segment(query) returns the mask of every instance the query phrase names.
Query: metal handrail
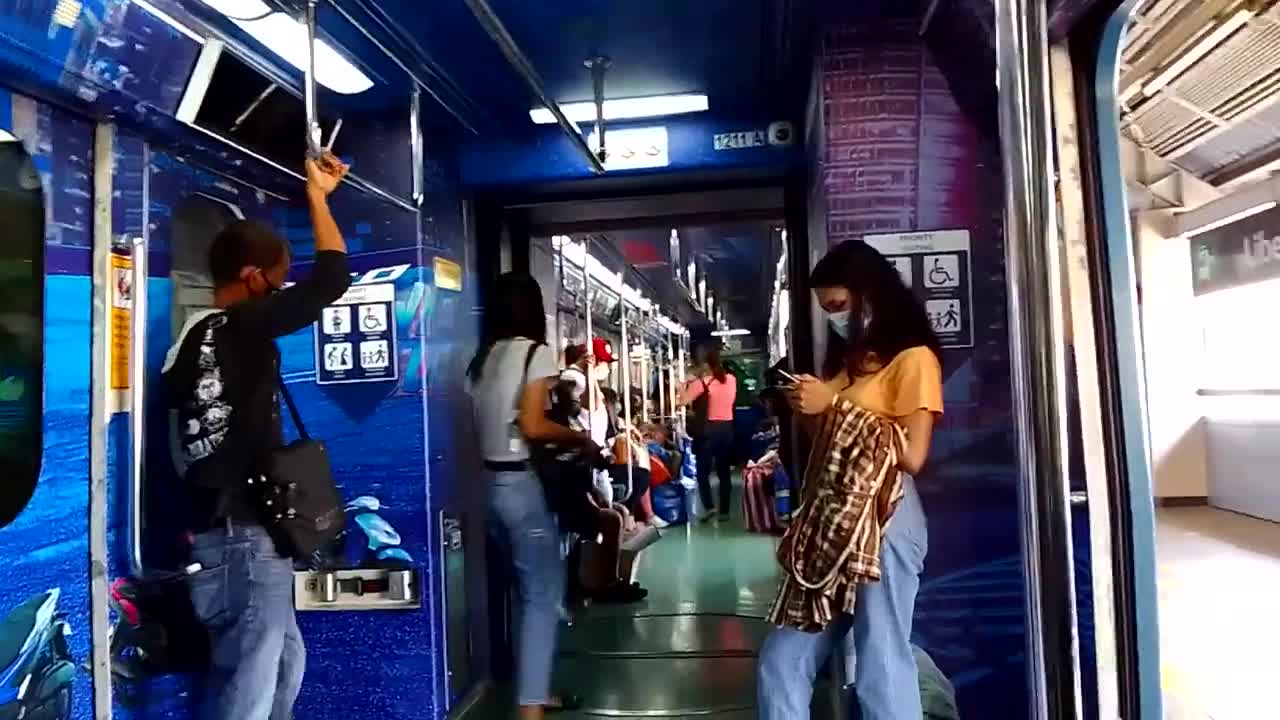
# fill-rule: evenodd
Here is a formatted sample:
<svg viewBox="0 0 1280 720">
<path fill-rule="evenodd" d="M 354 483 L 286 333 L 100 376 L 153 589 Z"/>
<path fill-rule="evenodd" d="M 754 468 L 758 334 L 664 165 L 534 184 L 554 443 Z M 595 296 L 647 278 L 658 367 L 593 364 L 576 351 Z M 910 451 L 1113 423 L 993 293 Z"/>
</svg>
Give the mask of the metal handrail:
<svg viewBox="0 0 1280 720">
<path fill-rule="evenodd" d="M 308 153 L 312 157 L 319 157 L 322 152 L 322 130 L 319 122 L 317 104 L 317 87 L 315 71 L 316 19 L 317 0 L 307 0 L 304 19 L 307 32 L 308 48 L 308 62 L 305 71 L 304 85 L 306 122 L 306 140 Z"/>
<path fill-rule="evenodd" d="M 1005 189 L 1006 266 L 1008 270 L 1009 334 L 1020 472 L 1019 494 L 1026 600 L 1026 659 L 1031 703 L 1026 716 L 1031 720 L 1077 720 L 1081 715 L 1081 700 L 1066 444 L 1068 429 L 1065 392 L 1065 325 L 1053 179 L 1046 6 L 1036 0 L 997 0 L 996 13 L 1000 132 Z"/>
<path fill-rule="evenodd" d="M 130 331 L 130 388 L 131 464 L 129 506 L 129 553 L 131 570 L 134 576 L 141 576 L 145 569 L 143 545 L 144 525 L 144 504 L 146 407 L 145 402 L 147 292 L 147 241 L 142 234 L 132 240 L 132 266 L 131 270 L 132 300 Z"/>
<path fill-rule="evenodd" d="M 529 88 L 552 114 L 563 131 L 570 139 L 577 150 L 587 159 L 590 166 L 595 174 L 604 174 L 607 170 L 584 139 L 575 124 L 567 118 L 558 103 L 552 99 L 537 71 L 519 47 L 496 14 L 485 0 L 465 0 L 468 7 L 486 32 L 497 45 L 512 67 L 524 80 Z"/>
</svg>

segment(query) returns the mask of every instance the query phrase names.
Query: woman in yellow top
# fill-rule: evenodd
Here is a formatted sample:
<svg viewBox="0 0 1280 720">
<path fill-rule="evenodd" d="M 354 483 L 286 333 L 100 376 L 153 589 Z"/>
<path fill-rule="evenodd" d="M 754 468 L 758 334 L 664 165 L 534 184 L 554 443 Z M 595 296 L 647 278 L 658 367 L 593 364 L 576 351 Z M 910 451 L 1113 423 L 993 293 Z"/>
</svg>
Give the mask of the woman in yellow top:
<svg viewBox="0 0 1280 720">
<path fill-rule="evenodd" d="M 907 448 L 898 465 L 904 476 L 904 497 L 887 527 L 881 553 L 881 581 L 860 587 L 854 610 L 817 634 L 781 627 L 773 629 L 760 650 L 758 700 L 760 720 L 795 720 L 808 717 L 814 678 L 833 650 L 845 658 L 865 720 L 918 720 L 922 715 L 917 670 L 910 641 L 914 604 L 927 547 L 926 522 L 913 478 L 925 464 L 936 418 L 943 412 L 940 348 L 924 308 L 887 258 L 862 241 L 847 241 L 836 247 L 816 265 L 809 282 L 828 317 L 830 335 L 823 379 L 802 375 L 791 396 L 796 411 L 820 422 L 809 467 L 821 467 L 838 398 L 897 421 L 908 434 Z"/>
</svg>

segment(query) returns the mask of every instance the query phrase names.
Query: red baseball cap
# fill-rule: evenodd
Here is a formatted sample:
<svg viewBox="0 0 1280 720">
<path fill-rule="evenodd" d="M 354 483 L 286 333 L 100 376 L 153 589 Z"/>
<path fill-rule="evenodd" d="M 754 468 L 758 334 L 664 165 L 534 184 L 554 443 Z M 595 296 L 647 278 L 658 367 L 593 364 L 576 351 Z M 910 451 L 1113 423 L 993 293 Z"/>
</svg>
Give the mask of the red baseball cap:
<svg viewBox="0 0 1280 720">
<path fill-rule="evenodd" d="M 593 338 L 593 355 L 596 362 L 611 363 L 616 361 L 612 346 L 608 341 L 598 336 Z"/>
</svg>

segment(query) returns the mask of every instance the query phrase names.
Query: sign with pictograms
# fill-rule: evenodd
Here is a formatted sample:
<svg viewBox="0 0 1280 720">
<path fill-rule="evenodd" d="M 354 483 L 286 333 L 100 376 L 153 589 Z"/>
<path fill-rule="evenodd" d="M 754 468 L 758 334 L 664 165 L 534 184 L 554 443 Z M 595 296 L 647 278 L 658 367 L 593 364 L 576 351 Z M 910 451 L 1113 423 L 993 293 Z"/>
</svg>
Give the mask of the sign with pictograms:
<svg viewBox="0 0 1280 720">
<path fill-rule="evenodd" d="M 390 283 L 352 286 L 338 301 L 323 309 L 320 320 L 315 326 L 316 371 L 317 383 L 322 385 L 366 382 L 393 381 L 398 379 L 398 365 L 396 361 L 395 286 Z"/>
<path fill-rule="evenodd" d="M 943 347 L 965 348 L 974 346 L 970 233 L 966 230 L 944 230 L 893 234 L 869 235 L 863 239 L 888 258 L 904 281 L 923 302 L 933 328 Z"/>
</svg>

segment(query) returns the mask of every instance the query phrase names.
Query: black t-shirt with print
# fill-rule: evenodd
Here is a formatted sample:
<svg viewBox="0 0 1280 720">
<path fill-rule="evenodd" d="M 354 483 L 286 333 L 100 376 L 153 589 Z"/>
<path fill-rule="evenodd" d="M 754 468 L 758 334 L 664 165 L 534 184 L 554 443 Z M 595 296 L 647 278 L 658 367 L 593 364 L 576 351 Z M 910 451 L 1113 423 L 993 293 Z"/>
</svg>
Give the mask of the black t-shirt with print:
<svg viewBox="0 0 1280 720">
<path fill-rule="evenodd" d="M 210 313 L 192 325 L 178 341 L 176 357 L 164 371 L 170 406 L 175 412 L 174 449 L 185 469 L 185 477 L 191 500 L 191 521 L 197 530 L 225 517 L 248 523 L 257 522 L 257 513 L 243 498 L 242 489 L 247 479 L 260 473 L 267 454 L 283 443 L 278 390 L 280 355 L 274 339 L 302 330 L 319 319 L 322 309 L 342 296 L 351 283 L 347 254 L 335 251 L 317 252 L 312 270 L 306 279 L 269 296 L 242 301 L 221 312 Z"/>
</svg>

